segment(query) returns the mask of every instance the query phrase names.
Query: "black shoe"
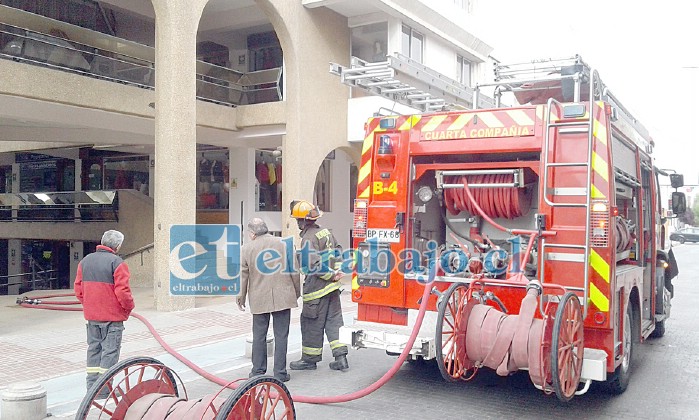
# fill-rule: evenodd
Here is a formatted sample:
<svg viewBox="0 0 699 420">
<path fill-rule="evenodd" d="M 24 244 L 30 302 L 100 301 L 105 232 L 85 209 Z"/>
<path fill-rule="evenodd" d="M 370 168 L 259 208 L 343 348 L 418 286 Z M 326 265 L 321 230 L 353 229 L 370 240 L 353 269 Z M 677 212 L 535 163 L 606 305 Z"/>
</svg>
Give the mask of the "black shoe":
<svg viewBox="0 0 699 420">
<path fill-rule="evenodd" d="M 287 382 L 290 380 L 290 376 L 288 373 L 284 373 L 282 374 L 275 374 L 274 377 L 275 378 L 282 382 Z"/>
<path fill-rule="evenodd" d="M 317 367 L 315 362 L 310 362 L 303 359 L 300 360 L 291 362 L 289 365 L 290 369 L 295 370 L 316 370 Z"/>
<path fill-rule="evenodd" d="M 107 389 L 102 389 L 95 397 L 95 399 L 100 400 L 102 400 L 108 398 L 110 395 L 110 391 Z"/>
<path fill-rule="evenodd" d="M 329 365 L 330 369 L 335 370 L 344 370 L 349 369 L 349 365 L 347 360 L 346 355 L 343 355 L 335 357 L 335 361 L 331 362 L 330 363 Z"/>
<path fill-rule="evenodd" d="M 265 373 L 254 372 L 254 371 L 249 374 L 249 378 L 252 378 L 258 376 L 264 375 Z"/>
</svg>

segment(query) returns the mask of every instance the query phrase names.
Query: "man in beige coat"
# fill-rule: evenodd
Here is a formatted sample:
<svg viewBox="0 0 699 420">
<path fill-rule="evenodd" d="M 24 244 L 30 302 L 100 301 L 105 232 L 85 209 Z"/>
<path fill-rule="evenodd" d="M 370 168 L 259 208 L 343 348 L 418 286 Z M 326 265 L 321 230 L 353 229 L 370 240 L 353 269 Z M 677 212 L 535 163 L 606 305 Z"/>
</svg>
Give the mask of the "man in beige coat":
<svg viewBox="0 0 699 420">
<path fill-rule="evenodd" d="M 293 252 L 288 252 L 280 238 L 270 235 L 266 224 L 261 218 L 252 218 L 247 225 L 250 239 L 241 248 L 241 291 L 237 298 L 239 310 L 244 311 L 247 296 L 253 320 L 252 370 L 249 377 L 267 374 L 267 353 L 266 338 L 271 314 L 273 322 L 275 344 L 274 359 L 274 377 L 285 382 L 290 379 L 286 366 L 287 347 L 291 308 L 298 307 L 297 301 L 301 294 L 299 274 L 293 268 Z"/>
</svg>

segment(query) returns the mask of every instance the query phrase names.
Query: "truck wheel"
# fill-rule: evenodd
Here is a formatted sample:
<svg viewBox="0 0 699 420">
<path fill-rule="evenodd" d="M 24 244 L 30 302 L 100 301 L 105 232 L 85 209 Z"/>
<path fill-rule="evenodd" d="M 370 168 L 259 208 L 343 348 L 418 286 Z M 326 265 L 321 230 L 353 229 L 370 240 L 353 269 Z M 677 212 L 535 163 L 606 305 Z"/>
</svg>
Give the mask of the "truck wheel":
<svg viewBox="0 0 699 420">
<path fill-rule="evenodd" d="M 635 335 L 633 322 L 635 318 L 632 307 L 629 301 L 623 321 L 623 347 L 624 353 L 621 364 L 618 366 L 612 376 L 607 381 L 611 394 L 620 394 L 624 392 L 628 386 L 630 377 Z"/>
<path fill-rule="evenodd" d="M 684 244 L 686 240 L 685 239 L 684 237 L 680 236 L 677 241 L 681 244 Z"/>
</svg>

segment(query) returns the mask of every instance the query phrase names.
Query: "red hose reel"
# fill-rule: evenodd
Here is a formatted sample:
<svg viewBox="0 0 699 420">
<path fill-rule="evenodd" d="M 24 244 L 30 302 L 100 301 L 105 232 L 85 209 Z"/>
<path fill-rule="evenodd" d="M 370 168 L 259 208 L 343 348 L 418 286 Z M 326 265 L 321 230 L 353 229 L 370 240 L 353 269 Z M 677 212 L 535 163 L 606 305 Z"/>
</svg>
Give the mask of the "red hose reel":
<svg viewBox="0 0 699 420">
<path fill-rule="evenodd" d="M 471 380 L 480 367 L 490 367 L 503 377 L 522 369 L 527 369 L 532 382 L 546 393 L 555 393 L 563 401 L 569 401 L 576 393 L 581 378 L 584 346 L 582 310 L 578 297 L 570 291 L 559 298 L 550 300 L 542 318 L 535 317 L 539 303 L 540 286 L 529 287 L 522 301 L 519 314 L 509 315 L 486 303 L 480 290 L 462 283 L 455 283 L 441 296 L 438 306 L 438 315 L 436 333 L 436 345 L 438 365 L 443 377 L 450 381 Z"/>
<path fill-rule="evenodd" d="M 480 184 L 505 184 L 513 182 L 510 174 L 486 174 L 485 175 L 451 176 L 446 181 L 452 184 L 467 184 L 471 186 L 473 196 L 476 202 L 488 217 L 512 219 L 525 215 L 529 211 L 531 204 L 531 189 L 527 188 L 507 187 L 494 187 L 474 188 Z M 446 208 L 453 216 L 465 211 L 473 215 L 479 214 L 472 201 L 468 198 L 465 189 L 450 188 L 445 190 L 444 197 Z"/>
</svg>

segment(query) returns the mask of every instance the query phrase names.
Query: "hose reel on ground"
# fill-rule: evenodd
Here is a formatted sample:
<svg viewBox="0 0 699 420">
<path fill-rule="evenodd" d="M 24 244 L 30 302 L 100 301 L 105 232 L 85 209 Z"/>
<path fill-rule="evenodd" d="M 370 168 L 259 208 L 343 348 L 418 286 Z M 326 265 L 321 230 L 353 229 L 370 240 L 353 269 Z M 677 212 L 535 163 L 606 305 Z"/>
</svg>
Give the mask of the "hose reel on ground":
<svg viewBox="0 0 699 420">
<path fill-rule="evenodd" d="M 227 399 L 219 396 L 226 388 L 221 389 L 218 393 L 195 400 L 188 400 L 186 391 L 181 380 L 174 371 L 155 359 L 147 357 L 134 357 L 120 362 L 103 374 L 85 396 L 76 414 L 76 420 L 101 419 L 133 420 L 189 419 L 231 420 L 254 419 L 295 419 L 295 411 L 292 399 L 288 390 L 282 382 L 272 377 L 264 376 L 257 376 L 242 382 Z M 109 394 L 105 399 L 97 398 Z"/>
<path fill-rule="evenodd" d="M 567 292 L 556 302 L 550 298 L 542 319 L 535 318 L 539 303 L 538 296 L 541 291 L 539 284 L 530 282 L 518 315 L 508 315 L 492 306 L 483 303 L 482 288 L 472 287 L 464 283 L 455 283 L 440 297 L 436 330 L 436 347 L 438 367 L 443 377 L 449 381 L 469 380 L 474 377 L 478 369 L 483 366 L 495 369 L 499 375 L 506 376 L 520 369 L 528 369 L 531 381 L 546 393 L 555 392 L 560 400 L 569 401 L 576 393 L 581 378 L 584 346 L 582 309 L 578 298 L 573 292 Z"/>
</svg>

